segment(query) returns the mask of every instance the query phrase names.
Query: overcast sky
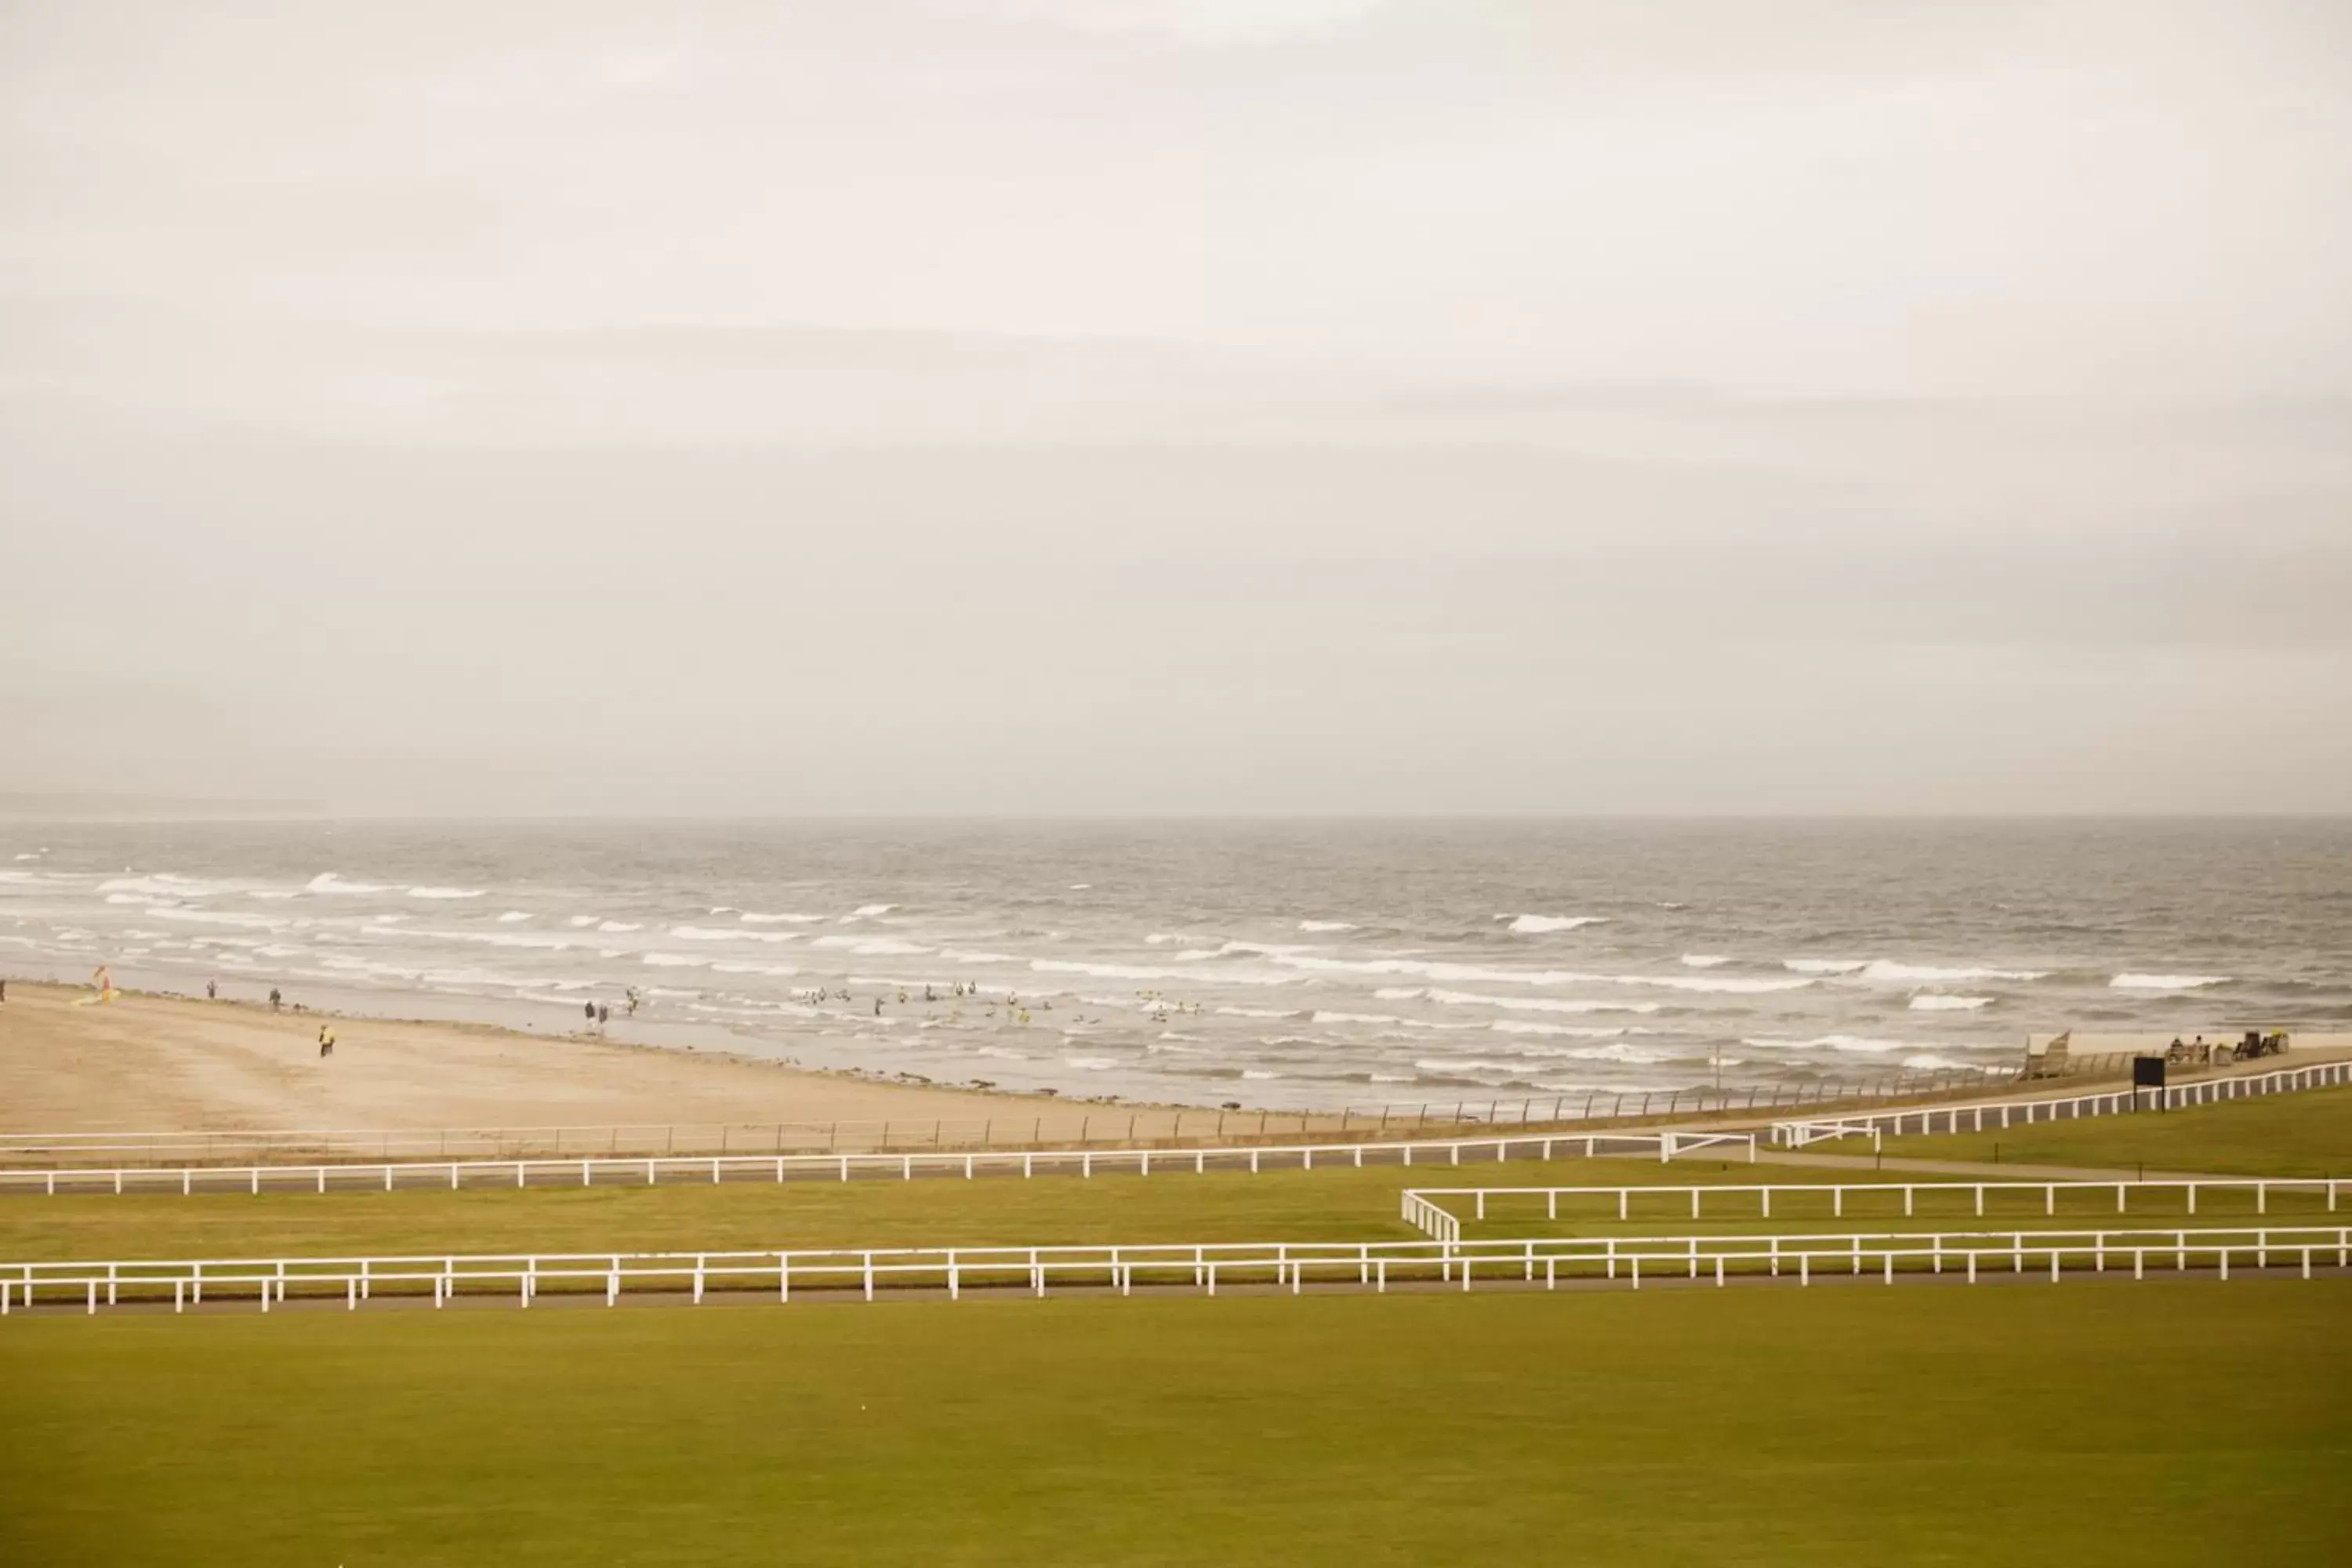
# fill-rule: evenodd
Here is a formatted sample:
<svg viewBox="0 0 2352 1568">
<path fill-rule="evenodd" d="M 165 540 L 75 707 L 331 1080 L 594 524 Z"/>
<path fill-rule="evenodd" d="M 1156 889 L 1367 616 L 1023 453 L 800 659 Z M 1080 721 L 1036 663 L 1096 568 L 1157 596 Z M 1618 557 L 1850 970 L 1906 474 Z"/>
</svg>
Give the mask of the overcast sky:
<svg viewBox="0 0 2352 1568">
<path fill-rule="evenodd" d="M 0 0 L 0 791 L 318 798 L 352 812 L 1167 813 L 2352 811 L 2352 7 L 2328 0 L 820 0 L 799 5 L 414 0 L 401 5 Z"/>
</svg>

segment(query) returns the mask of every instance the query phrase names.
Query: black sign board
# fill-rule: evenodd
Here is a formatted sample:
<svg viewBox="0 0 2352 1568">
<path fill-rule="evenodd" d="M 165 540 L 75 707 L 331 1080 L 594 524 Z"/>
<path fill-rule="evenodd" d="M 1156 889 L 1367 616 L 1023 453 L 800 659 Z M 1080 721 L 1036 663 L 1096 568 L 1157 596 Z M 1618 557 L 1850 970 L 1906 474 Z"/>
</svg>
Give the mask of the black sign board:
<svg viewBox="0 0 2352 1568">
<path fill-rule="evenodd" d="M 2135 1089 L 2153 1088 L 2159 1089 L 2165 1087 L 2167 1062 L 2164 1057 L 2141 1056 L 2134 1058 L 2133 1071 L 2133 1082 Z"/>
</svg>

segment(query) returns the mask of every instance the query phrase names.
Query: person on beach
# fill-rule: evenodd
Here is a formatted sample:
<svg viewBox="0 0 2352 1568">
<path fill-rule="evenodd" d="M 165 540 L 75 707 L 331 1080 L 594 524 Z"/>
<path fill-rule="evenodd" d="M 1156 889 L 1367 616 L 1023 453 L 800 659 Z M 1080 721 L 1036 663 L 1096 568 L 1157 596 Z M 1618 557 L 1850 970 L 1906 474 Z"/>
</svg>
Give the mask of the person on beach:
<svg viewBox="0 0 2352 1568">
<path fill-rule="evenodd" d="M 583 1004 L 583 1015 L 586 1026 L 593 1029 L 596 1023 L 596 1006 L 593 1002 Z"/>
<path fill-rule="evenodd" d="M 600 1003 L 596 1006 L 596 1023 L 600 1029 L 605 1026 L 609 1022 L 609 1005 Z"/>
<path fill-rule="evenodd" d="M 273 1013 L 279 1011 L 281 1007 L 282 1000 L 281 993 L 278 988 L 273 986 L 268 994 L 268 1004 Z"/>
<path fill-rule="evenodd" d="M 638 1008 L 640 997 L 637 988 L 631 986 L 625 990 L 625 1015 L 634 1017 Z"/>
<path fill-rule="evenodd" d="M 331 1025 L 321 1023 L 318 1035 L 319 1055 L 322 1059 L 334 1054 L 335 1036 Z"/>
<path fill-rule="evenodd" d="M 217 1000 L 217 984 L 216 980 L 207 980 L 206 988 L 207 1000 Z"/>
<path fill-rule="evenodd" d="M 875 1001 L 873 1012 L 875 1016 L 878 1018 L 883 1016 L 883 1005 L 882 999 L 877 996 Z"/>
</svg>

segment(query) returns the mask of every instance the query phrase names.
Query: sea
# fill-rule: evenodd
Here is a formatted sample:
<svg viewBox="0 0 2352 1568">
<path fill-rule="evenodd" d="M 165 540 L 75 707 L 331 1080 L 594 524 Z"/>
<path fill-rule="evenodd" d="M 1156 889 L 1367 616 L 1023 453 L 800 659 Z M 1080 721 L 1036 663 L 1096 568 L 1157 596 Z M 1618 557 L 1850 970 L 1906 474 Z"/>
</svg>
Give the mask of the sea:
<svg viewBox="0 0 2352 1568">
<path fill-rule="evenodd" d="M 2222 1033 L 2251 1024 L 2352 1027 L 2352 820 L 2239 821 L 1286 821 L 1057 822 L 355 821 L 0 824 L 0 974 L 83 983 L 103 963 L 118 985 L 253 1001 L 278 988 L 290 1003 L 360 1015 L 475 1019 L 562 1034 L 603 1005 L 612 1038 L 964 1084 L 1179 1103 L 1289 1109 L 1846 1079 L 1895 1068 L 2011 1071 L 2032 1032 Z"/>
</svg>

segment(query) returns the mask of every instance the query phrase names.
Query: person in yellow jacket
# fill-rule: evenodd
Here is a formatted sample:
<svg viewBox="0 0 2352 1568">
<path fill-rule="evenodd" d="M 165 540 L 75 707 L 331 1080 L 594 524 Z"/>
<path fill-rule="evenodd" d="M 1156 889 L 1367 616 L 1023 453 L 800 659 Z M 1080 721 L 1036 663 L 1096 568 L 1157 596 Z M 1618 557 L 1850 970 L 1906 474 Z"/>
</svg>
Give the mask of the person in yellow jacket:
<svg viewBox="0 0 2352 1568">
<path fill-rule="evenodd" d="M 321 1024 L 318 1035 L 319 1055 L 322 1058 L 331 1056 L 335 1047 L 335 1036 L 331 1025 Z"/>
</svg>

